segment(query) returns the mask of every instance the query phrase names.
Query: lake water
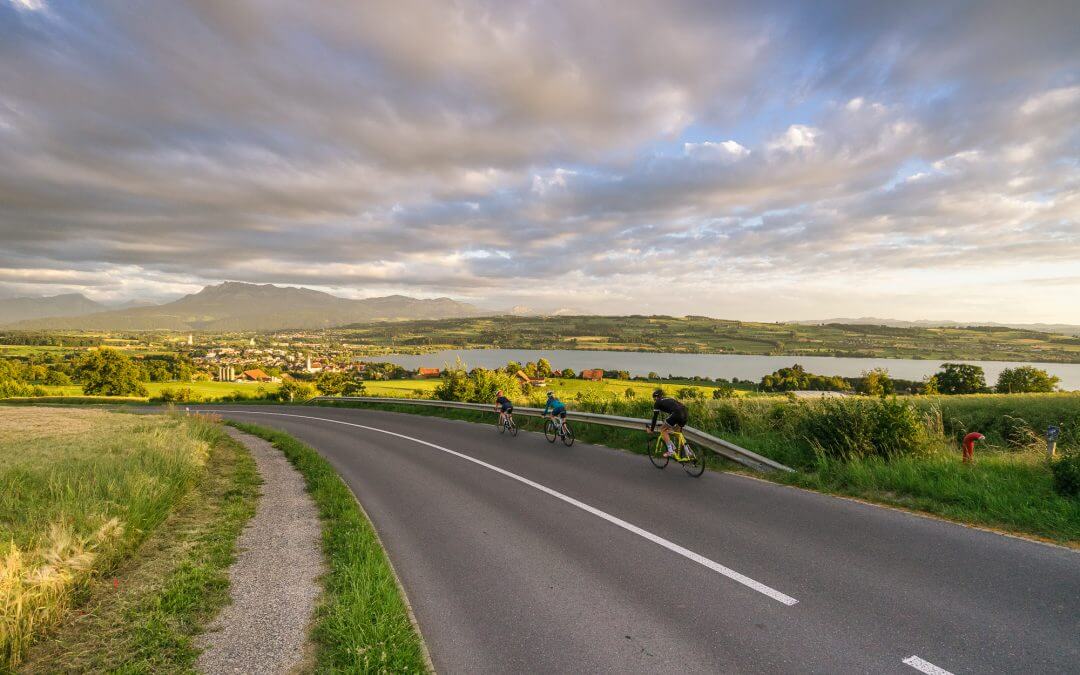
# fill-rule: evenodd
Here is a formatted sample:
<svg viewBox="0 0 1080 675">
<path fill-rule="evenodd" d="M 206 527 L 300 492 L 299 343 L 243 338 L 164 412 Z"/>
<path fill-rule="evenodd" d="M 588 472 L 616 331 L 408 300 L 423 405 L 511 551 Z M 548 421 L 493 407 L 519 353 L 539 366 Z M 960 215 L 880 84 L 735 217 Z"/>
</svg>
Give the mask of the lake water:
<svg viewBox="0 0 1080 675">
<path fill-rule="evenodd" d="M 629 371 L 632 376 L 656 372 L 662 375 L 693 376 L 760 381 L 763 376 L 797 362 L 814 374 L 854 377 L 867 370 L 877 367 L 887 368 L 892 377 L 907 380 L 919 380 L 938 371 L 943 360 L 775 356 L 715 354 L 683 354 L 612 351 L 493 349 L 443 350 L 421 355 L 393 355 L 377 358 L 411 369 L 422 367 L 444 367 L 460 357 L 469 367 L 499 368 L 512 360 L 523 364 L 544 357 L 557 369 L 569 367 L 577 371 L 588 368 Z M 1080 364 L 1002 362 L 998 361 L 961 361 L 981 366 L 985 370 L 987 383 L 992 386 L 1003 369 L 1023 365 L 1033 365 L 1061 378 L 1060 387 L 1067 390 L 1080 390 Z"/>
</svg>

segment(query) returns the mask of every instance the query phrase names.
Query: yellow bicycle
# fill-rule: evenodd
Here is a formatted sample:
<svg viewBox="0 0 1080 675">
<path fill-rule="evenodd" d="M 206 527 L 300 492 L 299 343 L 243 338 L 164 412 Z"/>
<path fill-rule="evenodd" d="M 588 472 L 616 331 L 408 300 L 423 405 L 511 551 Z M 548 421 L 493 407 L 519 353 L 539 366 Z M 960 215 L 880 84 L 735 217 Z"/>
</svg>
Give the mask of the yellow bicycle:
<svg viewBox="0 0 1080 675">
<path fill-rule="evenodd" d="M 680 427 L 675 427 L 669 434 L 676 448 L 674 456 L 666 456 L 667 448 L 661 435 L 657 434 L 655 442 L 650 439 L 647 448 L 647 453 L 652 464 L 658 469 L 665 469 L 671 459 L 682 465 L 684 469 L 690 476 L 699 477 L 703 474 L 705 467 L 705 449 L 692 447 L 686 440 Z M 646 427 L 646 431 L 653 432 L 650 427 Z"/>
</svg>

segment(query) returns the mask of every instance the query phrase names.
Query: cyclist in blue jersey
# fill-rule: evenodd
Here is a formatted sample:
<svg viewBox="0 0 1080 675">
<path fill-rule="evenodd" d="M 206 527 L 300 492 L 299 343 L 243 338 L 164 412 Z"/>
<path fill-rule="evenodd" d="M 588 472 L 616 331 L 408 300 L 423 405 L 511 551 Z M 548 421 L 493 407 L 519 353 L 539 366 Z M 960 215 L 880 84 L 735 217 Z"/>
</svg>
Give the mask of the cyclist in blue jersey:
<svg viewBox="0 0 1080 675">
<path fill-rule="evenodd" d="M 543 412 L 544 417 L 560 418 L 560 425 L 565 433 L 565 427 L 567 412 L 565 404 L 557 398 L 553 392 L 549 391 L 547 394 L 547 402 Z"/>
</svg>

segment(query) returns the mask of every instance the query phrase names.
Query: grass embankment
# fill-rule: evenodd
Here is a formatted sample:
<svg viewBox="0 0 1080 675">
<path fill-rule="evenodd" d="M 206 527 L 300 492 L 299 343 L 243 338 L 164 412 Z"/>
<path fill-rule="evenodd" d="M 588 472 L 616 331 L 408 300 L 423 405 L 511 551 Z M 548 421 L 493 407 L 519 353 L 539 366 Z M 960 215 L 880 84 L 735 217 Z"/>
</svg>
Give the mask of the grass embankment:
<svg viewBox="0 0 1080 675">
<path fill-rule="evenodd" d="M 795 473 L 770 473 L 771 480 L 920 511 L 960 521 L 1080 546 L 1080 500 L 1055 493 L 1041 433 L 1045 421 L 1063 422 L 1066 430 L 1059 444 L 1059 452 L 1080 452 L 1080 394 L 992 395 L 965 397 L 924 397 L 886 401 L 865 398 L 791 402 L 780 398 L 692 402 L 691 425 L 797 469 Z M 582 440 L 644 453 L 646 435 L 635 431 L 574 423 L 575 433 Z M 649 403 L 614 399 L 571 402 L 572 407 L 593 412 L 647 418 Z M 493 414 L 387 403 L 381 409 L 493 423 Z M 984 433 L 988 440 L 977 448 L 974 465 L 962 465 L 957 439 L 972 429 Z M 540 430 L 538 420 L 518 416 L 517 421 L 523 429 Z"/>
<path fill-rule="evenodd" d="M 421 639 L 412 624 L 406 604 L 376 532 L 349 489 L 330 464 L 314 450 L 283 432 L 244 423 L 231 423 L 235 427 L 268 440 L 283 453 L 303 475 L 323 521 L 323 548 L 331 568 L 325 580 L 325 593 L 316 615 L 314 632 L 317 648 L 317 670 L 324 672 L 424 672 L 428 670 Z"/>
<path fill-rule="evenodd" d="M 221 432 L 219 426 L 199 417 L 132 416 L 93 410 L 14 408 L 0 410 L 0 429 L 5 452 L 0 455 L 0 550 L 4 564 L 0 574 L 0 671 L 14 666 L 29 652 L 29 659 L 20 667 L 27 672 L 150 671 L 189 669 L 196 654 L 190 638 L 227 598 L 227 572 L 236 536 L 253 511 L 258 477 L 252 459 Z"/>
</svg>

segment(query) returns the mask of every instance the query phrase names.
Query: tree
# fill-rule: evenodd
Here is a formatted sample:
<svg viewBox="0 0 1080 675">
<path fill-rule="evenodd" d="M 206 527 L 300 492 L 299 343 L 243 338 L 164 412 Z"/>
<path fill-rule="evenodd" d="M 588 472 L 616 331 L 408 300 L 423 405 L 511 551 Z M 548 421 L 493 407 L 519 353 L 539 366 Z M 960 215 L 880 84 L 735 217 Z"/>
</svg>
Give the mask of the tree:
<svg viewBox="0 0 1080 675">
<path fill-rule="evenodd" d="M 700 400 L 704 399 L 704 394 L 700 389 L 693 387 L 682 387 L 677 390 L 677 396 L 679 399 L 690 400 Z"/>
<path fill-rule="evenodd" d="M 512 376 L 516 374 L 519 370 L 522 370 L 522 365 L 515 361 L 509 361 L 503 370 L 507 374 Z"/>
<path fill-rule="evenodd" d="M 727 384 L 722 384 L 712 391 L 712 399 L 722 399 L 733 398 L 736 396 L 734 387 Z"/>
<path fill-rule="evenodd" d="M 577 376 L 574 370 L 570 368 L 566 368 L 562 370 L 562 377 L 571 379 Z"/>
<path fill-rule="evenodd" d="M 364 396 L 366 393 L 366 387 L 364 382 L 360 380 L 349 380 L 345 385 L 342 392 L 342 396 Z"/>
<path fill-rule="evenodd" d="M 1050 375 L 1047 371 L 1030 366 L 1022 366 L 1014 368 L 1006 368 L 1000 374 L 995 388 L 998 393 L 1046 393 L 1053 392 L 1060 381 L 1059 377 Z"/>
<path fill-rule="evenodd" d="M 306 401 L 314 397 L 317 392 L 316 387 L 309 383 L 293 379 L 289 379 L 282 383 L 277 393 L 277 397 L 281 400 L 286 401 Z"/>
<path fill-rule="evenodd" d="M 72 384 L 71 378 L 65 373 L 59 370 L 49 369 L 46 374 L 44 380 L 44 384 L 56 386 L 67 386 Z"/>
<path fill-rule="evenodd" d="M 863 371 L 863 393 L 872 396 L 884 397 L 893 394 L 895 390 L 894 384 L 888 373 L 888 370 L 884 368 L 875 368 L 868 371 Z"/>
<path fill-rule="evenodd" d="M 660 375 L 656 372 L 654 371 L 650 371 L 647 376 L 647 379 L 652 380 L 658 380 L 660 379 Z"/>
<path fill-rule="evenodd" d="M 935 375 L 937 390 L 943 394 L 966 394 L 981 393 L 987 391 L 984 369 L 979 366 L 960 363 L 944 363 L 941 370 Z"/>
<path fill-rule="evenodd" d="M 552 372 L 552 368 L 549 361 L 545 358 L 539 358 L 536 364 L 536 375 L 540 378 L 546 378 L 551 376 Z"/>
<path fill-rule="evenodd" d="M 637 395 L 636 390 L 632 387 L 627 387 L 624 391 L 624 397 L 629 400 L 635 399 Z"/>
<path fill-rule="evenodd" d="M 84 394 L 91 395 L 122 396 L 134 395 L 147 396 L 147 390 L 139 381 L 140 370 L 128 356 L 116 350 L 107 348 L 101 348 L 88 351 L 81 357 L 76 366 L 76 379 L 82 383 Z"/>
<path fill-rule="evenodd" d="M 316 387 L 323 395 L 332 396 L 341 395 L 349 381 L 349 377 L 345 373 L 337 372 L 322 372 L 316 380 Z"/>
</svg>

